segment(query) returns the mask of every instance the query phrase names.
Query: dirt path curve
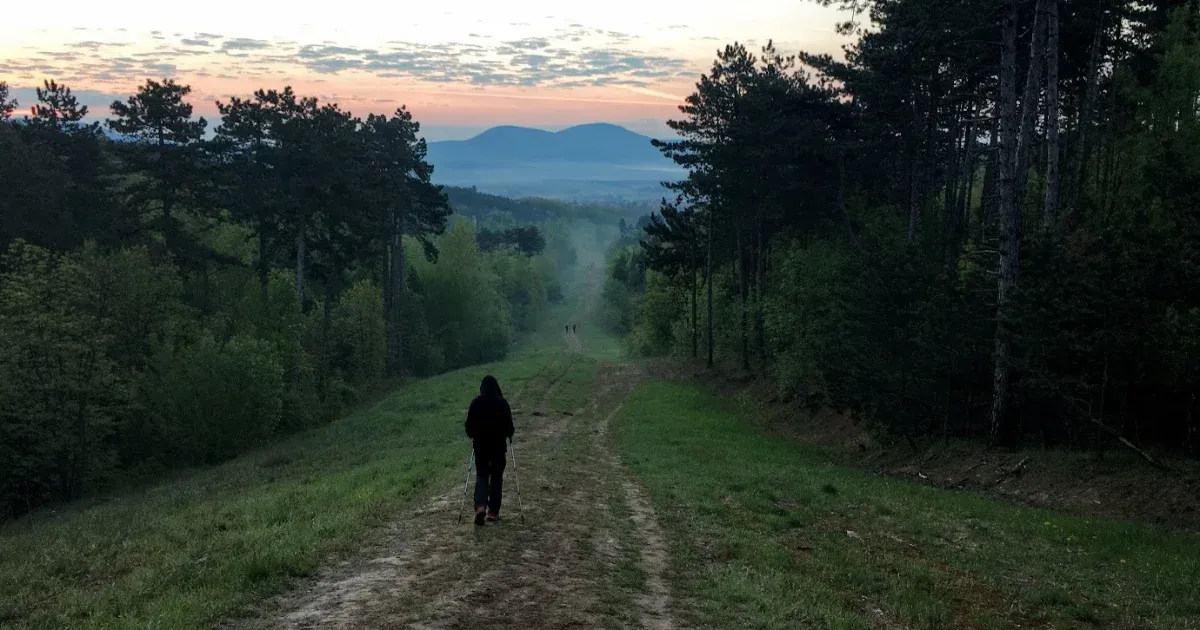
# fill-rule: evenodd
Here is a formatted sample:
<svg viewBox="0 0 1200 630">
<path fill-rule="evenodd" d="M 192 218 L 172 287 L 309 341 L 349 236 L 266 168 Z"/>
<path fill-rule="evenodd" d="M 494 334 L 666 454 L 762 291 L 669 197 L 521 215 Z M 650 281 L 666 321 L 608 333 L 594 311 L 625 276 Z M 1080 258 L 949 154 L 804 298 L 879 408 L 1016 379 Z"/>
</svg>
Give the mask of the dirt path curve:
<svg viewBox="0 0 1200 630">
<path fill-rule="evenodd" d="M 518 470 L 507 472 L 503 523 L 477 528 L 465 517 L 460 525 L 454 521 L 464 495 L 461 481 L 431 502 L 401 516 L 358 559 L 325 568 L 302 589 L 271 602 L 265 617 L 248 624 L 254 627 L 289 628 L 673 628 L 671 598 L 664 575 L 668 559 L 665 542 L 649 502 L 609 446 L 608 424 L 640 377 L 636 367 L 602 363 L 593 382 L 568 382 L 567 374 L 578 367 L 576 356 L 567 354 L 554 361 L 515 398 Z M 525 515 L 522 522 L 515 487 L 519 479 Z M 571 399 L 587 401 L 574 410 L 560 408 Z M 589 388 L 585 399 L 580 388 Z"/>
</svg>

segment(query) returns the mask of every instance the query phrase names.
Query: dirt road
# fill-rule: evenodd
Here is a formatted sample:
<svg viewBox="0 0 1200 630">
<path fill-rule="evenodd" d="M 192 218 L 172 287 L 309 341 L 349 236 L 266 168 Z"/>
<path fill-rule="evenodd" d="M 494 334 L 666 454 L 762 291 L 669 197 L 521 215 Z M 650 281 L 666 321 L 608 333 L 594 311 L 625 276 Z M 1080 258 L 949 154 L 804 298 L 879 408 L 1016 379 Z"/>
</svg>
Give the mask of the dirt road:
<svg viewBox="0 0 1200 630">
<path fill-rule="evenodd" d="M 633 481 L 609 445 L 608 424 L 640 377 L 635 367 L 602 363 L 588 383 L 563 378 L 582 360 L 569 353 L 556 360 L 512 398 L 517 428 L 517 470 L 508 469 L 502 523 L 476 528 L 467 513 L 459 524 L 455 517 L 465 501 L 461 481 L 430 502 L 395 519 L 381 539 L 354 560 L 324 569 L 298 591 L 275 600 L 252 626 L 278 628 L 674 628 L 672 599 L 665 578 L 667 553 L 662 532 L 643 490 Z M 524 507 L 518 506 L 517 482 Z M 560 408 L 574 400 L 575 409 Z"/>
</svg>

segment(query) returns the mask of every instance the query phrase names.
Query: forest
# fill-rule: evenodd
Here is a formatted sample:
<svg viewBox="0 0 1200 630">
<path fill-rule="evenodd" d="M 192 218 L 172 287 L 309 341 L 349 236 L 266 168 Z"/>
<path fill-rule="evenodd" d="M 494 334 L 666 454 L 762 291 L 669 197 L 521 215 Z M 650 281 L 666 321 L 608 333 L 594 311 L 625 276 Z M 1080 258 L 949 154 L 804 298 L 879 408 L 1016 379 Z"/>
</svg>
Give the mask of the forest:
<svg viewBox="0 0 1200 630">
<path fill-rule="evenodd" d="M 400 378 L 429 375 L 504 357 L 515 340 L 534 329 L 554 301 L 563 299 L 563 271 L 573 266 L 580 227 L 574 207 L 551 201 L 484 197 L 434 186 L 418 124 L 407 110 L 362 118 L 287 88 L 218 103 L 220 119 L 214 130 L 194 114 L 187 85 L 149 80 L 125 101 L 113 102 L 108 121 L 94 123 L 68 87 L 48 79 L 23 117 L 0 82 L 0 249 L 0 521 L 47 504 L 78 499 L 121 484 L 158 477 L 174 468 L 216 463 L 292 432 L 330 422 L 350 406 Z"/>
<path fill-rule="evenodd" d="M 898 437 L 968 438 L 1002 448 L 1031 444 L 1103 450 L 1131 448 L 1160 466 L 1153 453 L 1200 454 L 1200 145 L 1200 17 L 1195 1 L 1164 0 L 823 0 L 847 11 L 838 31 L 853 38 L 842 59 L 804 52 L 791 56 L 769 44 L 757 53 L 738 43 L 724 47 L 670 125 L 680 138 L 655 144 L 689 173 L 641 230 L 626 236 L 609 257 L 602 316 L 636 354 L 691 359 L 768 378 L 780 399 L 802 407 L 835 409 Z"/>
</svg>

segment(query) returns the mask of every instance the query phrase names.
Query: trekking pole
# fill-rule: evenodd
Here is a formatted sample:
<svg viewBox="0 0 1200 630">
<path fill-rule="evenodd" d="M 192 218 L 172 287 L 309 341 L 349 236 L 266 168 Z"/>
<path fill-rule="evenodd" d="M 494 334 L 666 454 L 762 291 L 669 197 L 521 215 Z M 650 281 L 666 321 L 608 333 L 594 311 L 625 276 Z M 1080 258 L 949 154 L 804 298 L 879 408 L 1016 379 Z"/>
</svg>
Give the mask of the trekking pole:
<svg viewBox="0 0 1200 630">
<path fill-rule="evenodd" d="M 518 506 L 522 523 L 525 523 L 523 505 L 521 497 L 517 462 L 515 455 L 515 442 L 510 438 L 509 446 L 513 464 L 513 474 L 516 490 L 518 502 Z"/>
<path fill-rule="evenodd" d="M 470 479 L 471 470 L 474 463 L 474 453 L 473 447 L 469 458 L 466 473 L 466 478 L 464 482 L 464 498 L 458 514 L 458 523 L 461 524 L 462 513 L 467 501 L 467 497 Z"/>
</svg>

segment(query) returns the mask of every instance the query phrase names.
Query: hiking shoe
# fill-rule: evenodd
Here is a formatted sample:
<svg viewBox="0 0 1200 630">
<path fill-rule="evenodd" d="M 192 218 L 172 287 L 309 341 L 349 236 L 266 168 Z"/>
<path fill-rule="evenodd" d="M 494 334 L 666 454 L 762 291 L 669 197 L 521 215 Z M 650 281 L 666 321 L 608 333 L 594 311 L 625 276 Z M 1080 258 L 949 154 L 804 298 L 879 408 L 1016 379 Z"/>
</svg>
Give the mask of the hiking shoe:
<svg viewBox="0 0 1200 630">
<path fill-rule="evenodd" d="M 494 512 L 489 512 L 486 517 L 488 522 L 496 523 L 500 520 L 498 513 Z"/>
<path fill-rule="evenodd" d="M 474 521 L 476 526 L 480 526 L 484 525 L 487 514 L 486 513 L 485 508 L 478 508 L 476 511 Z"/>
</svg>

